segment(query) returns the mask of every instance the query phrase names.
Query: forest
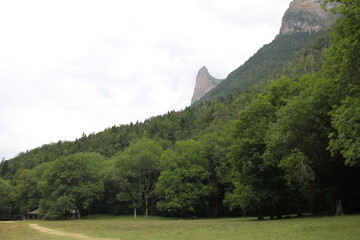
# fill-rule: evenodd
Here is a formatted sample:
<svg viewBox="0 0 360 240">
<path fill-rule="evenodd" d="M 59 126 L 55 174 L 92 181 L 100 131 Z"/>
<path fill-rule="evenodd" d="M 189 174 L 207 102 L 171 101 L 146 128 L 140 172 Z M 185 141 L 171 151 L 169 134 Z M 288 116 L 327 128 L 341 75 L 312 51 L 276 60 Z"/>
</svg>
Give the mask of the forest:
<svg viewBox="0 0 360 240">
<path fill-rule="evenodd" d="M 219 85 L 221 93 L 214 92 L 198 103 L 183 110 L 150 118 L 144 122 L 110 127 L 101 132 L 82 136 L 74 141 L 60 141 L 21 153 L 13 159 L 2 161 L 0 165 L 0 219 L 12 219 L 38 208 L 41 216 L 47 219 L 67 218 L 72 210 L 79 210 L 83 216 L 97 213 L 169 216 L 186 217 L 184 218 L 255 215 L 261 221 L 264 217 L 279 218 L 292 214 L 317 213 L 327 215 L 360 213 L 360 92 L 360 2 L 356 0 L 327 0 L 326 3 L 336 3 L 331 10 L 342 15 L 330 32 L 297 34 L 281 38 L 282 44 L 265 46 L 251 59 L 267 64 L 245 63 L 245 71 L 235 70 L 229 77 L 229 87 L 223 82 Z M 281 49 L 275 58 L 271 49 L 291 46 L 292 39 L 299 39 L 295 55 Z M 241 85 L 242 91 L 229 91 L 236 85 Z"/>
</svg>

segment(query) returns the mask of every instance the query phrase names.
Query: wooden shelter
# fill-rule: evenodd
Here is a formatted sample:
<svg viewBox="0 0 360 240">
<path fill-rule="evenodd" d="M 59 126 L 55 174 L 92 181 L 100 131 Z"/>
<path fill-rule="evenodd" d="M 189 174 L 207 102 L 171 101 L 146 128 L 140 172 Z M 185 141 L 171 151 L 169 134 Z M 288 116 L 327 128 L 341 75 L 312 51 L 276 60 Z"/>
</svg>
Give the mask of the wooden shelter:
<svg viewBox="0 0 360 240">
<path fill-rule="evenodd" d="M 68 210 L 70 211 L 66 211 L 68 212 L 64 214 L 59 217 L 55 218 L 50 218 L 53 219 L 79 219 L 80 217 L 80 211 L 78 210 Z M 27 213 L 23 216 L 23 220 L 39 220 L 44 218 L 40 218 L 39 211 L 39 209 L 36 209 Z"/>
<path fill-rule="evenodd" d="M 73 219 L 79 219 L 80 217 L 80 211 L 78 210 L 70 210 L 70 218 Z"/>
<path fill-rule="evenodd" d="M 40 219 L 39 214 L 39 210 L 37 209 L 34 210 L 29 212 L 25 215 L 25 219 L 28 220 L 32 220 L 36 219 L 38 220 Z"/>
</svg>

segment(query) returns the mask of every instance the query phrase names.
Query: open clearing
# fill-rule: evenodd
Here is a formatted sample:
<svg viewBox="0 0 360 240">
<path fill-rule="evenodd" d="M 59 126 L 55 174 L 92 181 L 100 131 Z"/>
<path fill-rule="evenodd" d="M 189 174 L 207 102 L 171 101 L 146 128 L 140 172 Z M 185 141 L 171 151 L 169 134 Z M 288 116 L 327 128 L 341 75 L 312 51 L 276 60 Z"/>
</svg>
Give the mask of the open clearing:
<svg viewBox="0 0 360 240">
<path fill-rule="evenodd" d="M 69 233 L 61 231 L 59 231 L 51 229 L 38 226 L 38 224 L 29 224 L 30 227 L 38 231 L 43 233 L 55 235 L 64 237 L 65 238 L 74 238 L 78 239 L 89 240 L 94 239 L 87 236 L 80 234 Z M 100 238 L 96 238 L 99 240 L 107 240 L 109 239 Z"/>
<path fill-rule="evenodd" d="M 297 219 L 293 219 L 257 221 L 253 218 L 234 218 L 189 220 L 155 217 L 141 218 L 134 219 L 128 216 L 94 215 L 79 220 L 57 221 L 44 221 L 40 220 L 22 221 L 0 222 L 0 240 L 27 239 L 51 240 L 62 239 L 92 239 L 147 240 L 258 240 L 286 240 L 290 239 L 303 240 L 358 240 L 360 235 L 360 215 L 337 217 L 309 217 Z"/>
</svg>

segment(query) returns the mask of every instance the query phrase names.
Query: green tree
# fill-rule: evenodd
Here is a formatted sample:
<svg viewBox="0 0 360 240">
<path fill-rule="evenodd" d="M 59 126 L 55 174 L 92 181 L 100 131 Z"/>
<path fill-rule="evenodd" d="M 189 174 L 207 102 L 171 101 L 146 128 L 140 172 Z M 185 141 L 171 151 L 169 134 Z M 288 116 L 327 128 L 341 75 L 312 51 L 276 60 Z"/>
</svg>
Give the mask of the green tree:
<svg viewBox="0 0 360 240">
<path fill-rule="evenodd" d="M 127 176 L 129 178 L 125 178 L 121 180 L 121 189 L 120 191 L 116 196 L 119 201 L 129 203 L 129 207 L 133 208 L 133 212 L 134 218 L 137 218 L 137 209 L 142 206 L 141 205 L 142 195 L 142 190 L 138 185 L 134 187 L 134 182 L 137 182 L 137 179 L 132 179 L 131 177 Z M 145 212 L 145 217 L 147 216 Z"/>
<path fill-rule="evenodd" d="M 272 159 L 270 162 L 266 153 L 268 148 L 268 144 L 266 137 L 270 128 L 277 118 L 276 112 L 285 106 L 298 94 L 305 83 L 298 83 L 291 79 L 285 77 L 272 82 L 267 86 L 265 92 L 256 96 L 242 112 L 241 110 L 234 135 L 234 142 L 231 148 L 230 155 L 232 159 L 234 168 L 234 182 L 235 188 L 233 193 L 228 193 L 226 199 L 226 203 L 232 208 L 240 206 L 244 212 L 249 211 L 253 211 L 258 212 L 259 219 L 262 219 L 264 212 L 268 212 L 272 218 L 275 213 L 280 218 L 282 209 L 286 208 L 284 201 L 287 190 L 285 186 L 283 169 L 279 167 L 279 160 Z M 277 136 L 271 136 L 276 138 Z"/>
<path fill-rule="evenodd" d="M 234 172 L 234 181 L 235 189 L 233 194 L 228 194 L 227 203 L 233 206 L 239 205 L 245 211 L 252 210 L 258 212 L 258 218 L 262 221 L 264 212 L 272 206 L 277 205 L 279 195 L 278 190 L 279 186 L 276 175 L 276 169 L 264 162 L 263 155 L 266 149 L 265 138 L 269 123 L 272 122 L 275 116 L 275 107 L 272 105 L 267 96 L 260 94 L 241 112 L 237 122 L 234 137 L 234 142 L 231 148 L 230 156 L 232 157 Z M 231 200 L 240 200 L 235 203 L 231 203 Z M 250 194 L 252 198 L 247 198 Z"/>
<path fill-rule="evenodd" d="M 9 165 L 9 161 L 5 161 L 5 159 L 3 159 L 0 165 L 1 165 L 0 177 L 6 179 L 10 178 L 11 174 L 11 170 Z"/>
<path fill-rule="evenodd" d="M 122 201 L 129 202 L 134 209 L 134 215 L 136 218 L 136 208 L 140 206 L 141 199 L 143 199 L 145 211 L 144 216 L 148 216 L 149 212 L 149 202 L 156 180 L 160 173 L 159 162 L 161 154 L 163 150 L 160 144 L 153 140 L 145 138 L 132 142 L 128 148 L 126 148 L 124 152 L 120 152 L 117 156 L 114 157 L 118 171 L 118 180 L 122 190 L 118 195 L 118 199 Z"/>
<path fill-rule="evenodd" d="M 342 15 L 333 29 L 331 39 L 333 44 L 329 51 L 327 59 L 327 69 L 332 77 L 340 84 L 342 88 L 351 93 L 355 92 L 359 93 L 360 79 L 360 14 L 359 16 L 360 8 L 360 2 L 357 0 L 326 0 L 324 4 L 333 3 L 331 11 Z"/>
<path fill-rule="evenodd" d="M 332 123 L 337 132 L 330 133 L 330 138 L 331 140 L 329 144 L 330 149 L 332 152 L 333 156 L 336 156 L 338 152 L 343 156 L 345 160 L 345 164 L 352 166 L 360 166 L 360 99 L 353 97 L 348 97 L 342 102 L 341 106 L 334 111 L 332 115 Z"/>
<path fill-rule="evenodd" d="M 120 173 L 115 159 L 119 157 L 117 153 L 116 157 L 113 157 L 104 162 L 102 166 L 101 173 L 103 177 L 104 181 L 104 193 L 103 197 L 100 201 L 102 206 L 102 211 L 106 213 L 114 214 L 118 214 L 122 212 L 123 208 L 121 200 L 117 198 L 117 194 L 123 190 L 121 183 L 122 181 L 119 180 Z M 128 208 L 126 205 L 126 209 Z"/>
<path fill-rule="evenodd" d="M 335 200 L 341 198 L 340 194 L 341 184 L 340 173 L 337 169 L 341 169 L 343 162 L 336 158 L 332 158 L 327 150 L 329 142 L 328 135 L 331 130 L 331 126 L 329 113 L 332 109 L 333 102 L 337 102 L 336 88 L 331 79 L 325 78 L 318 75 L 310 75 L 302 77 L 298 84 L 301 91 L 298 96 L 294 97 L 283 107 L 278 110 L 276 114 L 276 121 L 271 124 L 266 136 L 266 141 L 267 147 L 264 157 L 269 164 L 280 164 L 285 173 L 284 177 L 288 185 L 294 193 L 297 202 L 298 210 L 298 214 L 301 215 L 301 210 L 299 207 L 300 200 L 297 196 L 307 196 L 312 199 L 312 206 L 313 210 L 318 211 L 328 209 L 332 207 Z M 311 186 L 308 181 L 313 179 L 311 172 L 313 172 L 316 180 Z M 294 168 L 300 169 L 304 169 L 307 171 L 294 171 Z M 307 192 L 312 191 L 311 197 Z"/>
<path fill-rule="evenodd" d="M 331 11 L 342 15 L 331 34 L 332 45 L 329 51 L 325 68 L 330 78 L 333 78 L 338 87 L 338 93 L 342 98 L 342 102 L 337 105 L 332 113 L 332 123 L 334 130 L 331 134 L 330 148 L 334 157 L 338 153 L 345 158 L 347 165 L 353 166 L 357 166 L 359 163 L 358 140 L 360 139 L 359 124 L 359 117 L 360 77 L 360 10 L 360 2 L 356 0 L 326 0 L 325 3 L 334 3 Z"/>
<path fill-rule="evenodd" d="M 11 185 L 6 181 L 0 178 L 0 218 L 1 220 L 5 219 L 9 219 L 11 217 L 12 207 L 12 200 L 10 196 L 13 190 Z"/>
<path fill-rule="evenodd" d="M 303 153 L 296 149 L 294 149 L 291 154 L 287 157 L 281 160 L 279 166 L 283 169 L 285 173 L 284 177 L 287 181 L 287 185 L 291 188 L 291 190 L 295 191 L 296 195 L 297 215 L 298 217 L 302 216 L 302 212 L 301 201 L 302 196 L 306 196 L 309 191 L 311 184 L 314 180 L 314 173 L 311 167 L 310 168 L 310 163 L 307 157 Z"/>
<path fill-rule="evenodd" d="M 157 207 L 160 212 L 169 213 L 173 215 L 180 215 L 190 217 L 190 215 L 198 212 L 196 208 L 200 206 L 202 200 L 210 194 L 211 188 L 208 184 L 210 174 L 208 170 L 209 166 L 204 157 L 204 151 L 202 145 L 198 142 L 194 140 L 190 140 L 186 141 L 180 141 L 176 143 L 174 151 L 170 150 L 165 151 L 162 156 L 162 165 L 165 169 L 161 173 L 156 184 L 155 191 L 160 200 L 157 203 Z"/>
<path fill-rule="evenodd" d="M 15 175 L 13 179 L 14 188 L 13 197 L 19 210 L 21 214 L 25 214 L 30 211 L 38 208 L 40 199 L 40 193 L 37 187 L 37 183 L 40 181 L 40 176 L 36 174 L 36 170 L 20 169 Z"/>
<path fill-rule="evenodd" d="M 232 170 L 231 160 L 227 155 L 229 146 L 231 145 L 232 141 L 231 135 L 233 131 L 234 127 L 234 121 L 231 121 L 226 124 L 217 127 L 214 132 L 205 134 L 199 139 L 199 143 L 201 144 L 204 150 L 204 157 L 206 161 L 209 168 L 210 176 L 210 185 L 212 190 L 209 196 L 210 203 L 213 211 L 211 215 L 222 215 L 224 212 L 223 202 L 226 192 L 233 187 L 232 182 L 231 174 Z"/>
<path fill-rule="evenodd" d="M 17 171 L 13 178 L 11 182 L 14 187 L 14 190 L 11 195 L 15 203 L 16 208 L 20 214 L 24 214 L 39 207 L 39 202 L 41 198 L 41 194 L 39 189 L 38 184 L 41 181 L 43 172 L 46 170 L 50 163 L 44 163 L 30 170 L 28 169 L 21 169 Z"/>
<path fill-rule="evenodd" d="M 79 153 L 67 156 L 50 163 L 48 167 L 45 171 L 39 184 L 42 199 L 40 201 L 40 214 L 47 218 L 53 218 L 67 216 L 71 210 L 85 211 L 90 212 L 93 201 L 100 198 L 104 188 L 99 169 L 104 158 L 100 155 L 95 153 Z"/>
</svg>

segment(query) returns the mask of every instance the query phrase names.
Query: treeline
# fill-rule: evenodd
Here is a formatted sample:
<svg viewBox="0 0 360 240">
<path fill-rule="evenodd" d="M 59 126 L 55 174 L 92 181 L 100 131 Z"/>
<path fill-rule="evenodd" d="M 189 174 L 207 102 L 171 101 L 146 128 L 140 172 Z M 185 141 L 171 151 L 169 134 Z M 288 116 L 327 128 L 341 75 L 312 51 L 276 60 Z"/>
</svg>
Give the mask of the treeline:
<svg viewBox="0 0 360 240">
<path fill-rule="evenodd" d="M 114 156 L 119 151 L 121 151 L 128 147 L 132 141 L 144 137 L 166 141 L 172 146 L 176 141 L 190 139 L 199 136 L 236 117 L 239 107 L 233 102 L 234 98 L 213 103 L 209 103 L 198 107 L 189 107 L 182 111 L 177 112 L 172 111 L 162 116 L 153 117 L 140 123 L 139 122 L 123 125 L 110 127 L 99 133 L 83 134 L 82 137 L 73 141 L 60 141 L 56 143 L 46 144 L 33 150 L 20 153 L 14 158 L 7 161 L 2 161 L 0 168 L 0 177 L 10 180 L 19 169 L 31 169 L 43 163 L 53 161 L 61 157 L 76 153 L 85 152 L 95 152 L 100 154 L 107 158 Z M 249 96 L 238 96 L 239 101 L 243 102 L 245 98 L 249 99 Z"/>
<path fill-rule="evenodd" d="M 260 220 L 265 216 L 281 218 L 285 214 L 297 213 L 299 217 L 305 212 L 333 214 L 352 213 L 360 211 L 360 105 L 360 22 L 358 1 L 342 0 L 333 10 L 343 15 L 331 33 L 331 42 L 325 34 L 309 45 L 293 60 L 274 73 L 280 79 L 254 86 L 244 93 L 191 107 L 179 112 L 173 112 L 139 123 L 112 127 L 100 133 L 85 135 L 73 142 L 61 142 L 44 146 L 21 154 L 15 158 L 0 164 L 0 175 L 5 180 L 0 179 L 0 214 L 3 219 L 15 214 L 22 214 L 39 207 L 41 215 L 47 218 L 66 217 L 74 208 L 83 214 L 98 213 L 155 215 L 193 217 L 244 215 L 257 215 Z"/>
</svg>

